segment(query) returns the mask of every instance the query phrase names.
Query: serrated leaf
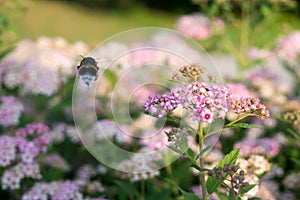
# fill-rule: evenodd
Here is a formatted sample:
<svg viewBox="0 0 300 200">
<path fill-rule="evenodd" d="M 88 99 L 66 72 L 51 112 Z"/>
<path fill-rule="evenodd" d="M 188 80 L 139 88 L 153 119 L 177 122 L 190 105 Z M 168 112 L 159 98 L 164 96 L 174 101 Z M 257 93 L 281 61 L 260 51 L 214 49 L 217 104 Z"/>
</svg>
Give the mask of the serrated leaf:
<svg viewBox="0 0 300 200">
<path fill-rule="evenodd" d="M 204 156 L 202 155 L 213 148 L 213 147 L 214 146 L 210 145 L 201 150 L 201 152 L 196 156 L 195 160 L 199 159 L 197 158 Z"/>
<path fill-rule="evenodd" d="M 261 128 L 261 127 L 247 123 L 238 123 L 234 124 L 226 127 L 229 128 Z"/>
<path fill-rule="evenodd" d="M 250 184 L 250 185 L 244 188 L 240 191 L 240 194 L 244 194 L 251 190 L 252 189 L 257 185 L 255 184 Z"/>
<path fill-rule="evenodd" d="M 216 166 L 217 167 L 222 167 L 226 164 L 235 164 L 238 158 L 239 153 L 239 149 L 234 149 L 236 150 L 233 150 L 228 154 L 221 160 L 219 162 Z M 206 182 L 207 188 L 208 193 L 211 194 L 216 191 L 216 189 L 220 186 L 220 182 L 216 179 L 209 176 Z"/>
</svg>

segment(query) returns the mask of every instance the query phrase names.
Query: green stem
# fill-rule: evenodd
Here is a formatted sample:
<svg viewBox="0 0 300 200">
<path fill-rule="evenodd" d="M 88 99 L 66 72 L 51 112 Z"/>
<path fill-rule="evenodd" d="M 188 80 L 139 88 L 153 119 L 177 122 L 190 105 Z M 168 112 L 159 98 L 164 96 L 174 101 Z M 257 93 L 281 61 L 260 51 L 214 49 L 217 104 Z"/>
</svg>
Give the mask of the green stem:
<svg viewBox="0 0 300 200">
<path fill-rule="evenodd" d="M 235 120 L 229 123 L 222 128 L 216 130 L 206 134 L 204 138 L 206 138 L 212 135 L 217 133 L 228 129 L 231 128 L 230 126 L 245 118 L 249 116 L 258 116 L 254 114 L 246 114 L 242 116 L 240 116 Z"/>
<path fill-rule="evenodd" d="M 200 121 L 199 123 L 198 128 L 199 145 L 199 154 L 202 151 L 204 142 L 203 125 Z M 200 178 L 200 183 L 202 188 L 202 192 L 203 200 L 207 200 L 206 188 L 205 175 L 203 171 L 201 171 L 200 173 L 199 180 Z M 202 157 L 199 158 L 200 162 L 200 167 L 203 168 L 204 168 L 204 158 Z"/>
<path fill-rule="evenodd" d="M 140 200 L 144 200 L 145 198 L 145 180 L 142 179 L 140 182 L 141 189 Z"/>
</svg>

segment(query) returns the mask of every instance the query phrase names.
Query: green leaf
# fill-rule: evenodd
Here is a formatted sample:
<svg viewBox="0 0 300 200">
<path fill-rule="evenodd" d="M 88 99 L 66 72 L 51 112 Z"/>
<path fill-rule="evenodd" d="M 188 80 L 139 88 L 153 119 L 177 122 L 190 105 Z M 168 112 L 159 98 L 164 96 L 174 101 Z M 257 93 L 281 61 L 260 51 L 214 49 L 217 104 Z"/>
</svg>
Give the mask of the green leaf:
<svg viewBox="0 0 300 200">
<path fill-rule="evenodd" d="M 217 167 L 222 167 L 226 164 L 235 164 L 238 158 L 239 153 L 239 149 L 234 149 L 236 150 L 233 150 L 228 154 L 221 160 L 219 162 L 216 166 Z M 208 193 L 211 194 L 216 191 L 216 190 L 220 185 L 221 183 L 216 179 L 209 176 L 206 182 L 207 188 Z"/>
<path fill-rule="evenodd" d="M 235 200 L 234 195 L 234 194 L 230 189 L 229 194 L 229 200 Z"/>
<path fill-rule="evenodd" d="M 200 198 L 196 195 L 193 193 L 187 192 L 184 190 L 171 180 L 166 178 L 165 179 L 166 181 L 177 187 L 182 194 L 184 198 L 184 200 L 200 200 Z"/>
<path fill-rule="evenodd" d="M 247 123 L 238 123 L 228 126 L 225 127 L 227 128 L 261 128 L 261 127 Z"/>
<path fill-rule="evenodd" d="M 132 183 L 121 181 L 116 181 L 118 180 L 114 181 L 119 187 L 121 191 L 125 193 L 129 196 L 135 196 L 137 200 L 138 199 L 140 198 L 139 192 L 136 188 Z"/>
<path fill-rule="evenodd" d="M 201 167 L 193 163 L 192 162 L 191 167 L 192 167 L 198 170 L 199 171 L 209 171 L 209 169 L 205 168 L 201 168 Z"/>
<path fill-rule="evenodd" d="M 293 162 L 299 166 L 300 166 L 300 160 L 299 160 L 295 158 L 290 158 Z"/>
<path fill-rule="evenodd" d="M 197 158 L 204 156 L 202 155 L 213 148 L 213 147 L 214 146 L 210 145 L 201 150 L 201 152 L 196 156 L 195 160 L 199 159 Z"/>
<path fill-rule="evenodd" d="M 187 192 L 183 190 L 179 187 L 180 192 L 182 193 L 185 200 L 200 200 L 200 198 L 196 195 L 192 193 L 188 192 Z"/>
<path fill-rule="evenodd" d="M 171 149 L 173 151 L 179 154 L 183 154 L 184 153 L 180 150 L 170 145 L 167 145 L 167 147 Z"/>
<path fill-rule="evenodd" d="M 194 151 L 190 148 L 188 148 L 186 152 L 189 156 L 191 158 L 194 160 L 195 160 L 195 156 Z"/>
<path fill-rule="evenodd" d="M 239 155 L 239 150 L 241 149 L 234 149 L 221 160 L 219 162 L 216 166 L 217 167 L 222 167 L 226 164 L 235 164 L 237 160 Z"/>
<path fill-rule="evenodd" d="M 250 185 L 246 187 L 241 190 L 240 194 L 244 194 L 251 190 L 252 189 L 257 185 L 255 184 L 250 184 Z"/>
<path fill-rule="evenodd" d="M 183 139 L 182 143 L 181 141 L 179 145 L 182 151 L 187 151 L 189 147 L 188 148 L 189 145 L 187 139 Z"/>
<path fill-rule="evenodd" d="M 112 86 L 113 89 L 118 80 L 118 78 L 116 74 L 110 70 L 106 69 L 103 73 L 104 77 L 109 81 Z"/>
<path fill-rule="evenodd" d="M 207 178 L 206 184 L 207 190 L 209 194 L 211 194 L 216 191 L 216 189 L 220 186 L 220 182 L 216 179 L 210 176 Z"/>
<path fill-rule="evenodd" d="M 218 192 L 216 192 L 216 193 L 220 200 L 228 200 L 228 196 L 226 194 Z"/>
</svg>

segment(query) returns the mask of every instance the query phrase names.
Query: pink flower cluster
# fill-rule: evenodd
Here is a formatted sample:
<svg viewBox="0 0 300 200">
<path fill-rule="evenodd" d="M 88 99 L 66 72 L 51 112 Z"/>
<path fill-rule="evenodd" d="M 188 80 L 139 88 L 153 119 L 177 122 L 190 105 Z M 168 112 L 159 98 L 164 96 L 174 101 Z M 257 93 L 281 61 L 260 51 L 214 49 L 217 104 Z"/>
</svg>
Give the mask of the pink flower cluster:
<svg viewBox="0 0 300 200">
<path fill-rule="evenodd" d="M 76 199 L 78 200 L 83 199 L 83 195 L 80 193 L 78 188 L 74 182 L 66 180 L 68 181 L 54 181 L 49 183 L 45 183 L 41 182 L 42 183 L 36 183 L 31 190 L 22 196 L 22 200 L 43 199 L 48 199 L 48 197 L 53 200 L 67 200 Z"/>
<path fill-rule="evenodd" d="M 259 154 L 266 155 L 270 157 L 274 157 L 275 156 L 279 153 L 280 149 L 280 145 L 273 139 L 269 138 L 263 138 L 259 139 L 245 139 L 241 141 L 236 143 L 234 146 L 234 148 L 240 148 L 240 155 L 244 157 L 248 156 L 253 153 L 254 154 Z"/>
<path fill-rule="evenodd" d="M 73 58 L 85 55 L 88 51 L 86 44 L 82 42 L 78 42 L 74 44 L 70 44 L 62 38 L 51 39 L 46 37 L 40 37 L 36 42 L 29 40 L 25 40 L 21 41 L 17 44 L 15 49 L 5 56 L 1 61 L 1 79 L 7 88 L 14 88 L 19 87 L 22 94 L 41 94 L 46 96 L 50 96 L 57 92 L 59 88 L 69 77 L 74 76 L 74 66 L 76 66 L 77 60 Z"/>
<path fill-rule="evenodd" d="M 33 159 L 35 157 L 41 152 L 46 152 L 47 150 L 47 146 L 50 142 L 50 137 L 46 134 L 49 130 L 48 126 L 45 125 L 41 123 L 33 123 L 26 125 L 26 127 L 25 128 L 21 128 L 16 131 L 17 139 L 17 145 L 21 153 L 27 154 L 27 155 L 21 158 L 28 159 L 31 155 Z M 29 137 L 33 137 L 33 141 L 29 141 L 27 140 L 27 136 Z M 30 155 L 28 155 L 29 152 Z"/>
<path fill-rule="evenodd" d="M 1 99 L 2 104 L 0 106 L 0 125 L 4 126 L 5 127 L 12 125 L 17 125 L 19 122 L 19 118 L 24 108 L 20 101 L 15 98 L 16 97 L 10 96 L 2 96 Z"/>
<path fill-rule="evenodd" d="M 2 177 L 2 189 L 12 189 L 10 190 L 18 189 L 20 188 L 20 184 L 22 179 L 25 178 L 29 178 L 40 179 L 41 177 L 39 165 L 38 163 L 33 162 L 31 163 L 20 163 L 9 169 L 5 171 Z"/>
<path fill-rule="evenodd" d="M 0 152 L 0 167 L 7 167 L 2 177 L 2 189 L 20 189 L 20 183 L 23 178 L 33 178 L 37 179 L 41 178 L 39 164 L 35 162 L 35 158 L 42 152 L 45 152 L 50 141 L 49 137 L 44 133 L 48 133 L 48 128 L 46 125 L 39 123 L 31 123 L 33 124 L 28 124 L 25 128 L 21 128 L 16 131 L 16 136 L 9 136 L 5 135 L 0 137 L 0 143 L 1 147 Z M 11 163 L 16 163 L 14 166 L 10 167 Z"/>
<path fill-rule="evenodd" d="M 251 97 L 252 95 L 251 96 L 250 92 L 244 84 L 236 83 L 229 83 L 227 84 L 226 85 L 226 86 L 232 95 L 232 99 L 238 100 L 243 97 Z"/>
<path fill-rule="evenodd" d="M 198 40 L 204 40 L 210 37 L 213 33 L 213 29 L 208 18 L 203 15 L 198 13 L 193 13 L 195 14 L 185 15 L 180 17 L 177 22 L 176 29 L 180 32 L 188 36 Z"/>
<path fill-rule="evenodd" d="M 279 57 L 285 61 L 290 62 L 288 63 L 292 62 L 296 61 L 296 60 L 300 55 L 300 31 L 293 31 L 295 32 L 291 32 L 289 35 L 279 38 L 277 41 L 276 49 L 279 56 Z"/>
<path fill-rule="evenodd" d="M 203 82 L 194 82 L 194 83 L 186 85 L 171 89 L 171 92 L 156 96 L 157 97 L 149 97 L 149 100 L 145 104 L 145 110 L 151 113 L 149 114 L 158 115 L 158 117 L 162 117 L 173 111 L 177 108 L 178 104 L 182 104 L 183 108 L 192 110 L 192 119 L 195 121 L 204 122 L 209 124 L 212 123 L 214 117 L 217 118 L 219 117 L 224 118 L 230 106 L 229 101 L 231 95 L 227 88 L 223 86 L 219 86 L 215 85 L 210 86 Z"/>
<path fill-rule="evenodd" d="M 163 117 L 177 108 L 179 101 L 174 95 L 174 93 L 170 92 L 171 93 L 166 93 L 162 95 L 158 95 L 153 97 L 149 97 L 148 101 L 146 102 L 144 106 L 146 111 L 148 111 L 152 114 L 154 115 L 158 115 L 159 119 Z"/>
<path fill-rule="evenodd" d="M 265 105 L 261 104 L 260 100 L 258 98 L 246 97 L 242 97 L 241 99 L 232 101 L 232 108 L 234 112 L 238 114 L 245 113 L 254 114 L 258 116 L 259 118 L 263 119 L 270 116 L 270 112 L 269 111 L 266 107 Z"/>
</svg>

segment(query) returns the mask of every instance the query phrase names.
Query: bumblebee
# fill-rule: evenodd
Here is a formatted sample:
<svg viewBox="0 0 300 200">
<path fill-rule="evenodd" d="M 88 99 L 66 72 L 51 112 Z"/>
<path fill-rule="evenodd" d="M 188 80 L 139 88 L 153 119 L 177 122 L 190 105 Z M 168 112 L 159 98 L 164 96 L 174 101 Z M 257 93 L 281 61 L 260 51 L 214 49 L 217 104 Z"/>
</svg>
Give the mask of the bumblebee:
<svg viewBox="0 0 300 200">
<path fill-rule="evenodd" d="M 77 66 L 78 71 L 78 75 L 81 80 L 89 87 L 90 83 L 97 80 L 98 76 L 99 66 L 98 68 L 97 63 L 95 59 L 91 57 L 83 57 L 82 61 L 81 61 L 79 66 Z"/>
</svg>

